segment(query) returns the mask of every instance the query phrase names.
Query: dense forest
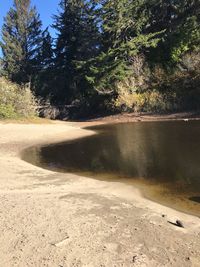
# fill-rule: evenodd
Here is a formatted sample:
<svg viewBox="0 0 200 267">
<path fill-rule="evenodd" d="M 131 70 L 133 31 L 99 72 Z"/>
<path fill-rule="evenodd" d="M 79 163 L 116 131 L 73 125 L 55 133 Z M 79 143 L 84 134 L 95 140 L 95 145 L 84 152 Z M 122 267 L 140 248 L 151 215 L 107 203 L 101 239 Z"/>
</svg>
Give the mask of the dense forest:
<svg viewBox="0 0 200 267">
<path fill-rule="evenodd" d="M 2 37 L 1 45 L 3 53 L 1 61 L 1 76 L 5 85 L 5 79 L 16 84 L 14 88 L 24 88 L 28 86 L 39 101 L 50 109 L 56 106 L 58 111 L 56 117 L 65 112 L 71 116 L 85 116 L 125 111 L 130 112 L 161 112 L 198 110 L 200 102 L 200 0 L 194 0 L 61 0 L 58 9 L 58 14 L 53 14 L 53 25 L 48 25 L 56 30 L 56 38 L 52 38 L 47 27 L 44 31 L 37 9 L 31 5 L 31 0 L 15 0 L 5 18 L 1 33 Z M 0 98 L 0 106 L 2 109 L 1 96 Z"/>
</svg>

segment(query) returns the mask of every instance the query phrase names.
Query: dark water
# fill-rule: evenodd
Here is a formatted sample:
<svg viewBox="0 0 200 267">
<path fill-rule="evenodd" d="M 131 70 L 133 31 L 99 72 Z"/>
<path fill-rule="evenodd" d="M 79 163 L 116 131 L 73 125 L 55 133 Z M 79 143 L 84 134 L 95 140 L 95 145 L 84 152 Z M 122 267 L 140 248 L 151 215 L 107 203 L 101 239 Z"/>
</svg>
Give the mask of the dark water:
<svg viewBox="0 0 200 267">
<path fill-rule="evenodd" d="M 93 176 L 99 178 L 116 180 L 128 183 L 132 183 L 139 187 L 146 196 L 157 201 L 173 207 L 196 215 L 200 215 L 200 121 L 180 122 L 145 122 L 131 123 L 93 127 L 98 134 L 70 142 L 36 148 L 31 148 L 23 153 L 23 158 L 27 161 L 45 168 L 65 172 L 81 173 Z"/>
</svg>

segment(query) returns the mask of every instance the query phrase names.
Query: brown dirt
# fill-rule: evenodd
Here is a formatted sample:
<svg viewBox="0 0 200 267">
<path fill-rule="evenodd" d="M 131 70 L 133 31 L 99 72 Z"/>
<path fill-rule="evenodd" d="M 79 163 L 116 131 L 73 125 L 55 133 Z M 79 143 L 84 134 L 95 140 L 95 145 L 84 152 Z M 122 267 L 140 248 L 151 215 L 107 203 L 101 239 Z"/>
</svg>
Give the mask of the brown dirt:
<svg viewBox="0 0 200 267">
<path fill-rule="evenodd" d="M 133 113 L 123 113 L 115 115 L 105 116 L 101 116 L 94 118 L 89 119 L 85 119 L 82 121 L 78 121 L 79 125 L 83 126 L 103 124 L 114 123 L 138 122 L 141 121 L 163 121 L 184 120 L 200 120 L 200 115 L 199 113 L 189 112 L 181 112 L 181 113 L 161 114 L 155 114 L 137 113 L 139 114 Z"/>
</svg>

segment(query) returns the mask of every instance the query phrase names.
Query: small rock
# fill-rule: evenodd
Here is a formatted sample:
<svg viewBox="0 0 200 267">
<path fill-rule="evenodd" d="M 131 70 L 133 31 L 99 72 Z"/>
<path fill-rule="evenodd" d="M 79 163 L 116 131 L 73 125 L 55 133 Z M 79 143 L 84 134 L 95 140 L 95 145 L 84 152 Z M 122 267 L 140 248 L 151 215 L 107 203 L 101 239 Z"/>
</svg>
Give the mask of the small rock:
<svg viewBox="0 0 200 267">
<path fill-rule="evenodd" d="M 184 228 L 183 224 L 180 220 L 176 220 L 176 225 L 179 227 Z"/>
<path fill-rule="evenodd" d="M 176 222 L 174 222 L 169 221 L 167 222 L 177 227 L 184 228 L 184 227 L 183 223 L 179 220 L 176 220 Z"/>
<path fill-rule="evenodd" d="M 137 257 L 138 256 L 133 256 L 132 261 L 132 262 L 136 262 L 135 261 Z"/>
</svg>

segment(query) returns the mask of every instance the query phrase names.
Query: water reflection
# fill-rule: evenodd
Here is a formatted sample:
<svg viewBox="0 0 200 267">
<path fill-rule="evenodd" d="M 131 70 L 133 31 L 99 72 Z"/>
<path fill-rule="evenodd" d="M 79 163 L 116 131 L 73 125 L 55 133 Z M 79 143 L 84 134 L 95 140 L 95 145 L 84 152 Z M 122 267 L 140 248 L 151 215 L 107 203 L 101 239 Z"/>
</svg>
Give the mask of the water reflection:
<svg viewBox="0 0 200 267">
<path fill-rule="evenodd" d="M 97 174 L 107 175 L 115 177 L 128 178 L 141 178 L 156 184 L 163 184 L 175 192 L 189 193 L 191 198 L 199 195 L 200 189 L 200 122 L 194 121 L 192 122 L 161 122 L 131 123 L 93 127 L 99 134 L 89 137 L 69 142 L 38 148 L 33 148 L 24 153 L 24 158 L 33 164 L 60 171 L 77 172 Z"/>
</svg>

